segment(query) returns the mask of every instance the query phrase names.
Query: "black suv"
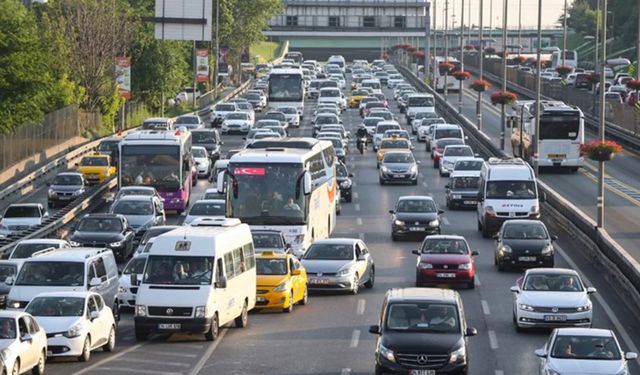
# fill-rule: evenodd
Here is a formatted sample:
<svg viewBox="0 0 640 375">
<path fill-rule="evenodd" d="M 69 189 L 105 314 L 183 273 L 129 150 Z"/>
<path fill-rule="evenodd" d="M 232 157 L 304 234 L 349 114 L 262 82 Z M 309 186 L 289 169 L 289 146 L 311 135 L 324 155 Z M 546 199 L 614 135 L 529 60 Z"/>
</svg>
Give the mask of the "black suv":
<svg viewBox="0 0 640 375">
<path fill-rule="evenodd" d="M 425 288 L 405 288 L 403 289 L 391 289 L 385 295 L 380 323 L 369 328 L 370 333 L 379 335 L 376 346 L 375 375 L 387 373 L 427 373 L 468 374 L 468 337 L 477 335 L 477 329 L 467 327 L 462 301 L 458 292 L 447 289 Z"/>
<path fill-rule="evenodd" d="M 546 227 L 541 221 L 535 220 L 521 220 L 510 220 L 503 223 L 500 230 L 494 237 L 496 244 L 494 263 L 500 272 L 509 267 L 527 268 L 534 267 L 541 267 L 554 268 L 554 256 L 555 252 L 553 243 L 557 238 L 557 236 L 551 236 Z"/>
<path fill-rule="evenodd" d="M 116 259 L 123 262 L 132 254 L 134 250 L 133 246 L 134 232 L 123 215 L 115 214 L 88 214 L 81 218 L 69 239 L 71 246 L 76 247 L 89 247 L 108 248 L 112 250 Z"/>
<path fill-rule="evenodd" d="M 337 182 L 339 186 L 340 192 L 341 197 L 345 199 L 345 201 L 349 203 L 352 202 L 352 182 L 351 178 L 355 176 L 348 172 L 347 167 L 342 163 L 336 163 L 337 177 Z"/>
</svg>

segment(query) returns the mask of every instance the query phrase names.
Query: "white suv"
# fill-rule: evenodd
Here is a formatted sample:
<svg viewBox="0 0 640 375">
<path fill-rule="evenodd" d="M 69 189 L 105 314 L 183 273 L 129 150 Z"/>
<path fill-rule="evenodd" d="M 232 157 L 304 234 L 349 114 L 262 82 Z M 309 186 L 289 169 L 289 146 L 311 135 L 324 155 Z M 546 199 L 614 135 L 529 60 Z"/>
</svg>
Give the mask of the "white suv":
<svg viewBox="0 0 640 375">
<path fill-rule="evenodd" d="M 0 218 L 0 235 L 8 235 L 28 229 L 35 226 L 40 225 L 50 216 L 41 203 L 19 203 L 17 204 L 11 204 Z"/>
</svg>

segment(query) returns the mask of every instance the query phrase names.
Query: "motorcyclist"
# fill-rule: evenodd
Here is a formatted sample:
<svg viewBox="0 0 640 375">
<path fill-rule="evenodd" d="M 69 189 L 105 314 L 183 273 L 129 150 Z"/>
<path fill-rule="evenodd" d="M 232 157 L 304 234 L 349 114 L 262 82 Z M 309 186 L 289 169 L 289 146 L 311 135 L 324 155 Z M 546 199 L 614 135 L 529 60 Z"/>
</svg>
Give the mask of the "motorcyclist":
<svg viewBox="0 0 640 375">
<path fill-rule="evenodd" d="M 361 126 L 357 129 L 356 133 L 357 141 L 357 147 L 360 151 L 361 153 L 366 149 L 367 143 L 367 139 L 368 133 L 366 128 L 367 127 Z"/>
</svg>

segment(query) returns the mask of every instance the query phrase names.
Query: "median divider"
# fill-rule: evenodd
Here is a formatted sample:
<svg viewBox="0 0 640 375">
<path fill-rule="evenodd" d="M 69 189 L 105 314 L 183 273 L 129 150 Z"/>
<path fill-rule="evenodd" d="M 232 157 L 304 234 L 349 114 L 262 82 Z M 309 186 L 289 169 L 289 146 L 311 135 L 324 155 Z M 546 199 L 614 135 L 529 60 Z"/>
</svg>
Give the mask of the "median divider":
<svg viewBox="0 0 640 375">
<path fill-rule="evenodd" d="M 538 179 L 538 188 L 547 197 L 542 206 L 547 206 L 545 211 L 551 214 L 558 221 L 564 223 L 563 227 L 568 228 L 568 232 L 581 240 L 588 239 L 593 245 L 594 250 L 592 260 L 604 263 L 611 275 L 606 279 L 617 281 L 622 287 L 620 291 L 623 296 L 629 296 L 624 300 L 634 306 L 640 305 L 640 263 L 635 259 L 604 230 L 596 228 L 596 223 L 582 211 L 543 182 Z M 480 131 L 474 124 L 461 114 L 439 94 L 423 82 L 408 69 L 400 65 L 396 65 L 397 69 L 404 75 L 407 80 L 419 90 L 433 94 L 436 102 L 436 106 L 447 121 L 460 124 L 468 137 L 471 144 L 485 157 L 497 157 L 502 158 L 509 157 L 506 153 L 493 144 L 490 138 Z"/>
</svg>

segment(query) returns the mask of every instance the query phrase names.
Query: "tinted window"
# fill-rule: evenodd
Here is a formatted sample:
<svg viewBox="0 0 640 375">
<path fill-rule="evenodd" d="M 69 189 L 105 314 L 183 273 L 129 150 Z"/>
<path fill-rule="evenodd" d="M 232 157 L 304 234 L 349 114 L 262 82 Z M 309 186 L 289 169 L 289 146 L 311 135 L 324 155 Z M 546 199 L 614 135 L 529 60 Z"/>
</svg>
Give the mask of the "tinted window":
<svg viewBox="0 0 640 375">
<path fill-rule="evenodd" d="M 82 177 L 78 175 L 57 175 L 54 180 L 52 184 L 55 185 L 66 185 L 73 186 L 82 185 Z"/>
<path fill-rule="evenodd" d="M 287 262 L 285 258 L 273 259 L 269 259 L 257 258 L 256 261 L 256 271 L 258 275 L 287 275 L 288 273 Z"/>
<path fill-rule="evenodd" d="M 383 162 L 386 163 L 413 163 L 414 161 L 413 155 L 410 153 L 387 153 L 384 155 Z"/>
<path fill-rule="evenodd" d="M 403 199 L 398 202 L 396 210 L 398 212 L 436 212 L 437 209 L 434 201 L 423 199 Z"/>
<path fill-rule="evenodd" d="M 37 218 L 41 216 L 39 207 L 35 206 L 11 206 L 5 211 L 4 218 L 21 218 L 28 217 Z"/>
<path fill-rule="evenodd" d="M 426 239 L 423 243 L 421 249 L 422 253 L 429 254 L 468 254 L 468 249 L 467 245 L 465 241 L 461 239 L 449 238 L 438 238 L 434 239 Z"/>
<path fill-rule="evenodd" d="M 542 224 L 538 223 L 510 223 L 505 225 L 503 229 L 503 239 L 548 239 L 547 233 L 545 229 Z"/>
<path fill-rule="evenodd" d="M 452 177 L 450 180 L 450 185 L 452 189 L 472 189 L 474 190 L 479 188 L 479 177 L 466 176 L 464 177 Z"/>
<path fill-rule="evenodd" d="M 314 260 L 349 260 L 354 259 L 354 253 L 353 246 L 349 244 L 348 245 L 336 244 L 316 243 L 311 245 L 303 257 L 303 259 Z"/>
<path fill-rule="evenodd" d="M 528 291 L 551 291 L 558 292 L 562 291 L 567 292 L 580 292 L 584 290 L 581 282 L 577 276 L 573 274 L 568 274 L 552 273 L 548 274 L 536 273 L 527 276 L 523 286 L 523 290 Z"/>
<path fill-rule="evenodd" d="M 131 259 L 123 271 L 123 274 L 127 275 L 130 274 L 142 274 L 144 271 L 144 267 L 146 263 L 146 257 L 137 257 L 132 259 Z"/>
<path fill-rule="evenodd" d="M 189 215 L 206 216 L 224 216 L 226 211 L 224 202 L 215 203 L 213 202 L 208 202 L 204 203 L 195 203 L 189 213 Z"/>
<path fill-rule="evenodd" d="M 620 350 L 612 337 L 592 336 L 571 336 L 557 335 L 554 345 L 551 351 L 551 356 L 555 358 L 560 358 L 574 360 L 587 360 L 591 361 L 602 360 L 621 360 L 621 355 Z"/>
<path fill-rule="evenodd" d="M 460 323 L 456 306 L 451 304 L 433 303 L 414 303 L 405 302 L 389 304 L 386 322 L 386 329 L 397 331 L 418 332 L 445 333 L 456 333 L 460 331 Z"/>
</svg>

